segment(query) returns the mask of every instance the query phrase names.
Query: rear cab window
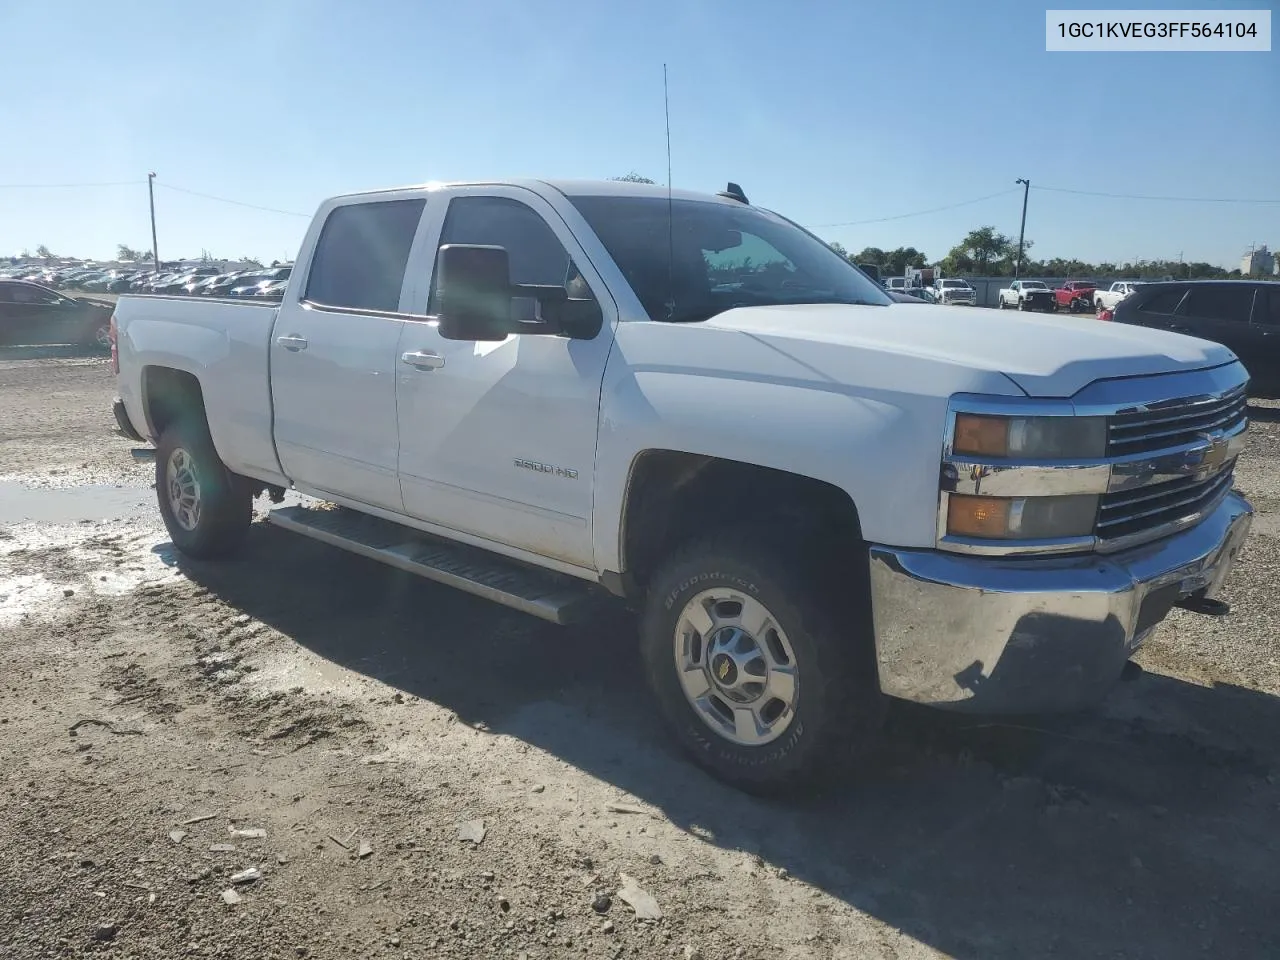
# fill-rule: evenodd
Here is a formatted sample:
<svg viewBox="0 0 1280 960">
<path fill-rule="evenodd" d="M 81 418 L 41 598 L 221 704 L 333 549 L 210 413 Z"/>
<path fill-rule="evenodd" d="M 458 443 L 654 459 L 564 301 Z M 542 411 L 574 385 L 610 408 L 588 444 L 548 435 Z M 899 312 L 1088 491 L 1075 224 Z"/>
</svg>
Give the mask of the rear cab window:
<svg viewBox="0 0 1280 960">
<path fill-rule="evenodd" d="M 348 204 L 334 208 L 327 216 L 312 259 L 303 298 L 310 303 L 340 309 L 398 312 L 409 253 L 426 204 L 424 197 Z"/>
</svg>

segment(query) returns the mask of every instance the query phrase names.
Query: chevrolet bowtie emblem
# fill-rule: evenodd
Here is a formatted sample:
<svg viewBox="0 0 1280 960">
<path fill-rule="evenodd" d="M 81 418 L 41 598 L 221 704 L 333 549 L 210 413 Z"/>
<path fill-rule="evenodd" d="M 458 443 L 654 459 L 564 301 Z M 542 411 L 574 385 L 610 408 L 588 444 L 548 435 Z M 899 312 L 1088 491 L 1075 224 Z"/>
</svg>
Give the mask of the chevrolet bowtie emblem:
<svg viewBox="0 0 1280 960">
<path fill-rule="evenodd" d="M 723 659 L 720 663 L 717 669 L 719 679 L 723 681 L 727 678 L 730 668 L 730 663 L 727 659 Z"/>
<path fill-rule="evenodd" d="M 1219 437 L 1211 440 L 1211 444 L 1203 455 L 1202 462 L 1207 468 L 1218 469 L 1226 460 L 1229 448 L 1229 443 L 1225 438 Z"/>
</svg>

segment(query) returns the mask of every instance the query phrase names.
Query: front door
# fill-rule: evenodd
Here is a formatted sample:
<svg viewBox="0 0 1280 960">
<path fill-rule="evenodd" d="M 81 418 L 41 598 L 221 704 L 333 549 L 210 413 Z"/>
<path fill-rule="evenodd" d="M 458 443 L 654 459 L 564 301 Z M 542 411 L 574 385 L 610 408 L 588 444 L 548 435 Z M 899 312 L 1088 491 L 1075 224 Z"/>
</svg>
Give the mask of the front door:
<svg viewBox="0 0 1280 960">
<path fill-rule="evenodd" d="M 0 345 L 23 345 L 35 342 L 32 309 L 27 293 L 31 288 L 22 283 L 0 281 Z"/>
<path fill-rule="evenodd" d="M 438 243 L 501 245 L 508 251 L 512 283 L 567 286 L 574 298 L 598 296 L 605 318 L 600 332 L 591 340 L 541 334 L 514 334 L 499 342 L 462 342 L 442 339 L 433 320 L 405 322 L 399 348 L 398 389 L 400 434 L 399 472 L 406 513 L 427 522 L 581 568 L 594 569 L 590 523 L 601 385 L 617 312 L 562 219 L 545 200 L 521 188 L 480 187 L 452 189 Z M 517 300 L 513 306 L 525 320 L 534 309 L 532 302 Z M 434 277 L 424 304 L 427 315 L 434 314 Z"/>
<path fill-rule="evenodd" d="M 270 345 L 270 371 L 274 410 L 274 436 L 283 471 L 294 483 L 310 492 L 333 494 L 400 513 L 403 507 L 396 473 L 398 449 L 396 398 L 397 348 L 404 320 L 399 311 L 408 258 L 427 201 L 421 196 L 388 195 L 373 202 L 339 203 L 324 217 L 318 240 L 311 236 L 303 249 L 314 250 L 309 264 L 298 264 L 300 282 L 291 286 L 279 310 Z"/>
</svg>

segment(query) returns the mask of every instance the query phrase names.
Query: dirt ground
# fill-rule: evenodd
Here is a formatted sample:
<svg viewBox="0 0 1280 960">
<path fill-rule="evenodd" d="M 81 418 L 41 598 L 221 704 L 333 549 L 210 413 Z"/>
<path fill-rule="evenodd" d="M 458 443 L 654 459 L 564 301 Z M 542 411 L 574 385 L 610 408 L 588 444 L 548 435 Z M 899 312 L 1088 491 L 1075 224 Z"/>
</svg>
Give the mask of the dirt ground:
<svg viewBox="0 0 1280 960">
<path fill-rule="evenodd" d="M 0 956 L 158 958 L 778 958 L 1279 957 L 1280 673 L 1276 651 L 1280 433 L 1275 410 L 1259 408 L 1238 481 L 1260 510 L 1254 534 L 1227 590 L 1234 614 L 1217 621 L 1176 612 L 1140 657 L 1148 672 L 1088 716 L 994 723 L 895 709 L 886 746 L 823 795 L 787 803 L 756 801 L 716 784 L 676 752 L 647 700 L 630 622 L 619 615 L 568 632 L 259 523 L 243 559 L 220 565 L 189 563 L 173 554 L 154 508 L 150 463 L 113 430 L 109 366 L 99 359 L 0 359 Z M 661 919 L 640 919 L 627 901 L 636 886 L 656 900 Z"/>
</svg>

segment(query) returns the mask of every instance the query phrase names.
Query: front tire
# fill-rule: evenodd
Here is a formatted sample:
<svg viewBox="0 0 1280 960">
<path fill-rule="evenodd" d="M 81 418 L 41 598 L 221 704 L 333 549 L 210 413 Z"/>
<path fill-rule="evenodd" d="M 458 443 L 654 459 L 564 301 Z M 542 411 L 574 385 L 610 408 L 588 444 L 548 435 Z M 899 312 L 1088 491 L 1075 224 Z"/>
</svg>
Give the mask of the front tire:
<svg viewBox="0 0 1280 960">
<path fill-rule="evenodd" d="M 866 586 L 832 582 L 820 566 L 804 562 L 809 552 L 754 528 L 709 537 L 689 544 L 656 572 L 650 583 L 641 633 L 645 669 L 662 713 L 684 748 L 714 776 L 748 792 L 772 794 L 800 789 L 840 767 L 850 744 L 867 739 L 879 727 L 884 701 L 879 689 Z"/>
<path fill-rule="evenodd" d="M 1018 301 L 1018 310 L 1024 312 L 1028 309 L 1026 303 L 1025 299 L 1020 297 Z"/>
<path fill-rule="evenodd" d="M 252 494 L 248 485 L 221 462 L 203 420 L 177 421 L 164 429 L 157 444 L 156 461 L 156 488 L 160 512 L 172 542 L 183 553 L 195 559 L 216 559 L 230 556 L 241 546 L 252 519 Z"/>
</svg>

